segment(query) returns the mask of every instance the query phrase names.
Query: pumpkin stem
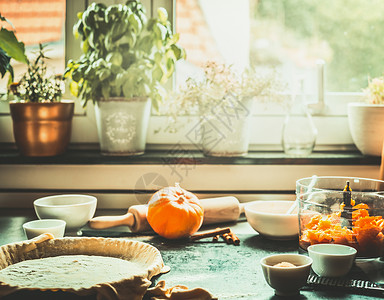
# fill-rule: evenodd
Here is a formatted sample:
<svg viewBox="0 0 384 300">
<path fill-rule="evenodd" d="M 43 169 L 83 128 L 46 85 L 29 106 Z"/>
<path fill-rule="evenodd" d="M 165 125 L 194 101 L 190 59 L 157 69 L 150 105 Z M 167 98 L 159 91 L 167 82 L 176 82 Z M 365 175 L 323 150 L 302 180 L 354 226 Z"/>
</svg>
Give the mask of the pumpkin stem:
<svg viewBox="0 0 384 300">
<path fill-rule="evenodd" d="M 177 181 L 175 184 L 176 190 L 176 194 L 179 195 L 183 195 L 184 193 L 183 189 L 181 188 L 179 183 Z"/>
<path fill-rule="evenodd" d="M 186 196 L 185 198 L 184 194 L 181 194 L 177 200 L 178 203 L 181 204 L 185 202 L 186 200 Z"/>
</svg>

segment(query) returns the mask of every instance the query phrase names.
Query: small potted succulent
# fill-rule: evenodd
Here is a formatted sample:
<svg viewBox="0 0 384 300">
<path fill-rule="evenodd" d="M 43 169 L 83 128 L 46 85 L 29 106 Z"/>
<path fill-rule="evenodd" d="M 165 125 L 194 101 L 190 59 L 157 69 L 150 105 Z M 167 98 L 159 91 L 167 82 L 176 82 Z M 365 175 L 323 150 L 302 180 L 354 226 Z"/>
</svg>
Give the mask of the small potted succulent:
<svg viewBox="0 0 384 300">
<path fill-rule="evenodd" d="M 170 100 L 165 103 L 165 110 L 170 113 L 173 121 L 177 115 L 198 113 L 200 117 L 200 122 L 193 131 L 193 135 L 188 136 L 189 140 L 209 156 L 242 156 L 247 154 L 249 144 L 251 120 L 255 98 L 262 99 L 279 99 L 276 92 L 278 84 L 275 72 L 259 73 L 249 68 L 239 73 L 231 66 L 210 61 L 203 67 L 204 75 L 201 79 L 188 78 L 184 87 L 170 97 Z M 273 93 L 277 97 L 272 97 Z"/>
<path fill-rule="evenodd" d="M 10 101 L 10 111 L 13 122 L 13 131 L 16 144 L 21 154 L 27 156 L 52 156 L 59 155 L 65 152 L 69 143 L 71 134 L 72 120 L 74 112 L 74 102 L 70 100 L 62 100 L 63 83 L 62 76 L 58 75 L 51 76 L 47 75 L 46 59 L 44 47 L 40 44 L 36 58 L 31 62 L 28 60 L 28 69 L 22 77 L 19 82 L 10 84 L 9 88 L 10 92 L 17 100 Z"/>
<path fill-rule="evenodd" d="M 369 78 L 367 87 L 363 90 L 364 96 L 361 102 L 348 103 L 348 119 L 351 136 L 356 146 L 362 154 L 373 156 L 381 156 L 384 139 L 384 77 Z"/>
<path fill-rule="evenodd" d="M 79 59 L 68 61 L 65 77 L 71 80 L 70 88 L 72 93 L 83 100 L 84 107 L 91 100 L 95 106 L 96 120 L 100 145 L 102 154 L 111 155 L 136 155 L 144 153 L 148 123 L 152 105 L 156 110 L 166 93 L 162 85 L 173 75 L 176 61 L 185 57 L 185 50 L 177 45 L 178 35 L 173 33 L 166 10 L 162 8 L 158 9 L 156 18 L 147 19 L 144 7 L 139 0 L 128 0 L 125 5 L 119 4 L 107 6 L 100 4 L 93 3 L 83 12 L 78 14 L 78 21 L 74 27 L 75 36 L 81 38 L 81 46 L 83 53 Z"/>
</svg>

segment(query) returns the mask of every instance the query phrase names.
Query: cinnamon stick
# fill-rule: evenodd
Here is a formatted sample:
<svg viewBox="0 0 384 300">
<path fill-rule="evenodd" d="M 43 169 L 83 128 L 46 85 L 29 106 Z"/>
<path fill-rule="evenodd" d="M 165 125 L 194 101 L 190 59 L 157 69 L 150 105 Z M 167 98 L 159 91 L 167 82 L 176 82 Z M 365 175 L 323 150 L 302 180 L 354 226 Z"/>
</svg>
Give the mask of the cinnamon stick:
<svg viewBox="0 0 384 300">
<path fill-rule="evenodd" d="M 232 240 L 234 245 L 236 246 L 240 245 L 240 240 L 233 232 L 229 233 L 231 234 Z"/>
<path fill-rule="evenodd" d="M 233 242 L 232 235 L 231 237 L 231 232 L 223 234 L 222 233 L 222 238 L 224 239 L 227 244 L 232 244 Z"/>
<path fill-rule="evenodd" d="M 232 244 L 237 246 L 240 245 L 240 240 L 231 230 L 230 232 L 222 235 L 221 236 L 227 244 Z"/>
<path fill-rule="evenodd" d="M 190 237 L 192 241 L 193 241 L 205 238 L 212 237 L 216 237 L 214 236 L 225 234 L 230 232 L 230 228 L 228 227 L 224 228 L 220 228 L 213 230 L 197 234 L 195 234 Z"/>
</svg>

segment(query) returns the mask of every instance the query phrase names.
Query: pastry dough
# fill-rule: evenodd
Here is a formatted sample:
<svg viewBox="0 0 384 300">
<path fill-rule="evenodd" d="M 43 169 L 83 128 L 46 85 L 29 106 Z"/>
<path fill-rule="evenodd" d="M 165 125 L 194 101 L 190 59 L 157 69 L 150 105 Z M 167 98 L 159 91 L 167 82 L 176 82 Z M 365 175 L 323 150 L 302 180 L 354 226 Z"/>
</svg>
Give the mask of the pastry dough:
<svg viewBox="0 0 384 300">
<path fill-rule="evenodd" d="M 164 264 L 159 250 L 149 244 L 125 239 L 81 237 L 69 237 L 54 239 L 44 237 L 24 242 L 5 245 L 0 248 L 0 288 L 0 297 L 22 290 L 27 291 L 46 290 L 55 291 L 59 290 L 83 296 L 88 295 L 97 295 L 97 299 L 141 299 L 151 284 L 150 278 L 170 270 Z M 50 259 L 70 261 L 69 265 L 77 270 L 72 272 L 72 278 L 55 280 L 51 279 L 49 284 L 32 280 L 28 283 L 21 283 L 23 272 L 17 271 L 17 264 L 37 264 L 39 269 L 43 270 L 44 261 L 51 261 Z M 81 264 L 90 263 L 94 260 L 103 260 L 103 263 L 108 264 L 116 260 L 125 265 L 118 271 L 121 275 L 111 274 L 116 272 L 115 267 L 99 266 L 89 275 L 87 268 L 76 266 L 76 259 Z M 5 274 L 13 273 L 17 281 L 7 279 Z M 80 278 L 90 277 L 85 281 L 73 282 L 73 279 Z M 56 261 L 55 265 L 64 263 Z M 64 283 L 71 279 L 69 285 Z M 58 267 L 55 272 L 62 268 Z M 94 282 L 92 277 L 97 278 Z M 11 270 L 16 270 L 15 274 Z M 60 256 L 64 258 L 55 258 Z M 125 272 L 128 267 L 129 271 Z"/>
<path fill-rule="evenodd" d="M 117 258 L 102 256 L 74 255 L 64 255 L 62 256 L 50 257 L 39 259 L 27 260 L 11 265 L 0 271 L 0 281 L 23 288 L 54 289 L 66 289 L 71 288 L 75 289 L 90 288 L 95 285 L 110 282 L 117 282 L 136 275 L 146 276 L 146 270 L 145 265 L 137 262 L 132 262 Z"/>
</svg>

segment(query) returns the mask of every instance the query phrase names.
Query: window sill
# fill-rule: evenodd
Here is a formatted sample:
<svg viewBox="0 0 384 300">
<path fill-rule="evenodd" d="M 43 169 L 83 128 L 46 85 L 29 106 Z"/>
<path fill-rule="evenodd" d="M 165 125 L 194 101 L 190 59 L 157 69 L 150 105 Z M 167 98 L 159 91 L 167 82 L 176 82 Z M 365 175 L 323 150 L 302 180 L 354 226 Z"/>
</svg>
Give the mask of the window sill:
<svg viewBox="0 0 384 300">
<path fill-rule="evenodd" d="M 135 157 L 113 156 L 102 156 L 98 150 L 69 150 L 64 155 L 55 157 L 35 158 L 22 157 L 14 150 L 4 150 L 0 151 L 0 207 L 10 207 L 31 208 L 34 199 L 51 194 L 74 193 L 83 193 L 95 195 L 98 199 L 98 208 L 115 209 L 126 209 L 131 205 L 147 203 L 151 195 L 159 188 L 179 182 L 182 187 L 194 192 L 201 198 L 229 195 L 235 196 L 242 202 L 257 200 L 293 200 L 295 196 L 295 184 L 298 179 L 314 175 L 323 176 L 344 176 L 370 178 L 379 178 L 380 157 L 372 157 L 364 156 L 357 152 L 315 152 L 305 158 L 289 158 L 282 151 L 270 152 L 252 151 L 246 157 L 234 158 L 206 157 L 199 152 L 187 151 L 183 155 L 179 152 L 148 150 L 144 155 Z"/>
<path fill-rule="evenodd" d="M 281 151 L 250 151 L 245 157 L 210 157 L 204 156 L 200 151 L 169 149 L 171 150 L 147 150 L 144 155 L 136 156 L 111 156 L 101 155 L 99 150 L 95 149 L 75 150 L 68 150 L 65 154 L 54 157 L 24 157 L 18 154 L 16 150 L 9 149 L 5 150 L 0 150 L 0 165 L 8 164 L 15 165 L 49 165 L 53 164 L 60 165 L 162 165 L 170 164 L 182 165 L 351 165 L 349 166 L 358 165 L 379 166 L 381 161 L 380 157 L 368 156 L 364 156 L 357 151 L 315 151 L 310 156 L 304 157 L 290 157 L 286 155 Z"/>
</svg>

